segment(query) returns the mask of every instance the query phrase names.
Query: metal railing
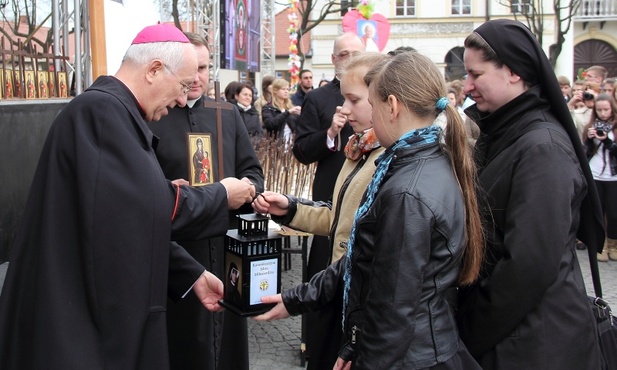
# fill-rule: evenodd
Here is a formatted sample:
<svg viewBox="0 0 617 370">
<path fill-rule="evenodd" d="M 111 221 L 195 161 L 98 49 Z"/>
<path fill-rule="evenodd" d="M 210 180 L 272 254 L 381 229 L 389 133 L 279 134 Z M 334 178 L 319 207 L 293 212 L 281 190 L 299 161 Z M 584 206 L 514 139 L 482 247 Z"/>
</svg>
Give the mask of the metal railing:
<svg viewBox="0 0 617 370">
<path fill-rule="evenodd" d="M 574 17 L 577 20 L 617 20 L 617 0 L 581 0 Z"/>
</svg>

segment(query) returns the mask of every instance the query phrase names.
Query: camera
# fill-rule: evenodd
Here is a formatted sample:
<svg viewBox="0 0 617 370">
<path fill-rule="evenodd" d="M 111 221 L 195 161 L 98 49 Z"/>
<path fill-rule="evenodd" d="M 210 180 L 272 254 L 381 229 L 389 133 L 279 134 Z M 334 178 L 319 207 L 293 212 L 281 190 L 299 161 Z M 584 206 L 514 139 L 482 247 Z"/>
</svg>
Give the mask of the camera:
<svg viewBox="0 0 617 370">
<path fill-rule="evenodd" d="M 582 97 L 583 95 L 583 100 L 592 100 L 594 99 L 594 95 L 588 92 L 583 92 Z"/>
<path fill-rule="evenodd" d="M 603 136 L 605 135 L 613 129 L 611 123 L 603 121 L 596 119 L 593 125 L 593 127 L 596 131 L 596 135 L 599 136 Z"/>
</svg>

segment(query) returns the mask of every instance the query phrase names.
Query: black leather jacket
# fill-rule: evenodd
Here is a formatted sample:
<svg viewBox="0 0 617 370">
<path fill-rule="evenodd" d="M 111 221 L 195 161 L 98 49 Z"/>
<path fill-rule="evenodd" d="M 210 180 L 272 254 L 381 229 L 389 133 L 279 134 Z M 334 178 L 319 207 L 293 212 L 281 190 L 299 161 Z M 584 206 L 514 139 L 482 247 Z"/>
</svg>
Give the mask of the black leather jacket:
<svg viewBox="0 0 617 370">
<path fill-rule="evenodd" d="M 346 316 L 345 331 L 349 342 L 340 355 L 354 360 L 354 369 L 413 369 L 430 367 L 451 358 L 459 348 L 458 334 L 452 309 L 445 297 L 456 287 L 460 268 L 459 264 L 464 247 L 465 221 L 462 195 L 448 160 L 436 143 L 398 150 L 373 204 L 365 216 L 358 221 L 356 239 L 352 255 L 352 279 Z M 318 309 L 331 299 L 342 283 L 346 260 L 346 256 L 318 274 L 308 283 L 283 292 L 283 302 L 291 315 Z M 349 348 L 355 353 L 350 358 Z"/>
<path fill-rule="evenodd" d="M 265 127 L 268 133 L 277 133 L 282 136 L 286 123 L 294 134 L 296 131 L 296 127 L 300 116 L 291 114 L 286 110 L 283 112 L 270 103 L 263 106 L 262 109 L 262 118 Z"/>
</svg>

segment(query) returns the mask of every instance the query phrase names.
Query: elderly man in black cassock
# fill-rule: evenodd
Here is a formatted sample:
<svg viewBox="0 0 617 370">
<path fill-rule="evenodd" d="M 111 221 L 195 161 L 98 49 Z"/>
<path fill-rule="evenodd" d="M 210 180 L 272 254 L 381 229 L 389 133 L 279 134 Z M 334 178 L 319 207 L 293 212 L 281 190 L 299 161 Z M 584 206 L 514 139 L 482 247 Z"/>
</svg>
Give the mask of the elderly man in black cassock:
<svg viewBox="0 0 617 370">
<path fill-rule="evenodd" d="M 171 109 L 169 115 L 157 122 L 150 123 L 150 128 L 160 139 L 156 155 L 167 178 L 190 178 L 195 169 L 191 169 L 193 152 L 187 143 L 187 134 L 204 139 L 209 134 L 210 149 L 204 148 L 209 154 L 209 164 L 213 180 L 219 179 L 222 164 L 224 175 L 238 178 L 254 184 L 258 192 L 263 190 L 263 173 L 243 121 L 236 107 L 225 103 L 226 109 L 221 109 L 221 133 L 217 127 L 217 110 L 203 105 L 216 105 L 213 100 L 204 95 L 209 85 L 209 74 L 210 54 L 206 41 L 202 36 L 192 33 L 185 33 L 195 46 L 198 57 L 198 73 L 188 97 L 187 106 Z M 189 294 L 187 298 L 176 303 L 170 303 L 168 309 L 168 326 L 171 369 L 180 370 L 190 369 L 213 370 L 219 369 L 248 370 L 249 359 L 247 325 L 246 318 L 239 317 L 229 311 L 214 313 L 204 310 L 194 294 Z M 175 240 L 219 279 L 224 277 L 224 237 L 198 238 L 187 237 Z M 236 211 L 230 215 L 230 228 L 237 228 Z M 221 139 L 223 153 L 218 153 Z M 250 207 L 243 213 L 254 213 Z"/>
<path fill-rule="evenodd" d="M 0 300 L 0 370 L 44 369 L 133 370 L 165 370 L 169 368 L 166 327 L 166 297 L 178 299 L 192 290 L 208 310 L 219 311 L 218 301 L 223 295 L 223 283 L 169 239 L 185 237 L 204 238 L 224 233 L 228 225 L 227 210 L 251 200 L 256 193 L 253 186 L 232 177 L 208 188 L 179 187 L 165 178 L 154 153 L 157 141 L 145 122 L 160 119 L 172 107 L 186 104 L 188 91 L 197 71 L 196 50 L 176 27 L 160 24 L 144 28 L 130 46 L 116 75 L 99 77 L 91 87 L 71 101 L 56 118 L 45 142 L 10 258 L 10 264 Z"/>
</svg>

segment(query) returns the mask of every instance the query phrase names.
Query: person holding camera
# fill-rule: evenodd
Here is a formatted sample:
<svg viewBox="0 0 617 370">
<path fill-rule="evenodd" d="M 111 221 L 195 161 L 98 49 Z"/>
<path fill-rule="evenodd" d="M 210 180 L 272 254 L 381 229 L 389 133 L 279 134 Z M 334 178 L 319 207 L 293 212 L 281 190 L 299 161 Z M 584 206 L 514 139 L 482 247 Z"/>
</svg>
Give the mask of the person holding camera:
<svg viewBox="0 0 617 370">
<path fill-rule="evenodd" d="M 583 141 L 585 145 L 587 155 L 604 213 L 606 236 L 603 252 L 597 256 L 598 261 L 605 262 L 609 260 L 617 261 L 617 210 L 614 206 L 617 202 L 617 144 L 615 143 L 617 123 L 617 105 L 609 94 L 599 94 L 595 99 L 595 106 L 590 120 L 584 129 Z"/>
<path fill-rule="evenodd" d="M 576 82 L 572 97 L 567 103 L 569 110 L 578 132 L 583 137 L 584 128 L 591 118 L 594 107 L 595 96 L 600 92 L 599 85 L 594 83 L 580 80 Z"/>
</svg>

